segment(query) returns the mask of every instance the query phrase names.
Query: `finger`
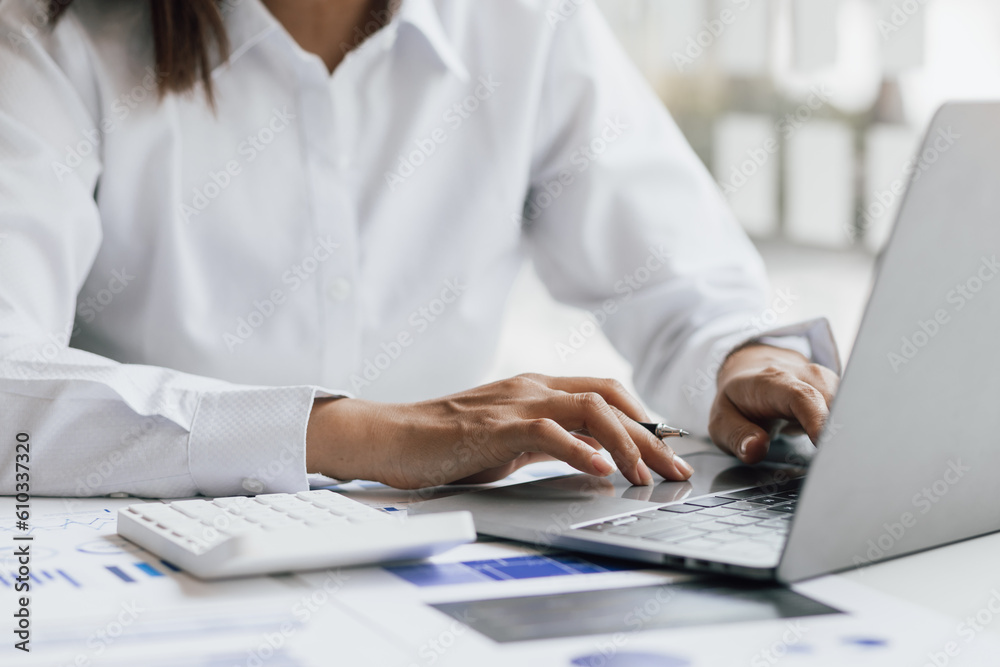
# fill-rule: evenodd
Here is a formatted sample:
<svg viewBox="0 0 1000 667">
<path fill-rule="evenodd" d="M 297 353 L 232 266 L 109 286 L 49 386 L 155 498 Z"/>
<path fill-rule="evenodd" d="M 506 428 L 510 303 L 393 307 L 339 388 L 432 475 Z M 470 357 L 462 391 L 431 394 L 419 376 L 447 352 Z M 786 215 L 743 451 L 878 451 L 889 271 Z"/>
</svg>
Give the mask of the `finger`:
<svg viewBox="0 0 1000 667">
<path fill-rule="evenodd" d="M 594 438 L 585 433 L 577 431 L 570 433 L 575 437 L 581 441 L 587 444 L 596 450 L 603 450 L 603 448 L 599 442 Z"/>
<path fill-rule="evenodd" d="M 829 414 L 829 409 L 826 399 L 821 391 L 812 385 L 802 381 L 798 380 L 785 388 L 777 390 L 784 393 L 787 407 L 786 414 L 790 414 L 806 432 L 813 443 L 818 442 L 823 427 Z M 780 400 L 776 395 L 774 400 Z"/>
<path fill-rule="evenodd" d="M 585 377 L 554 377 L 540 376 L 549 388 L 573 394 L 592 392 L 599 394 L 608 404 L 617 408 L 634 420 L 639 422 L 650 421 L 640 401 L 625 389 L 619 381 L 612 379 L 601 379 Z"/>
<path fill-rule="evenodd" d="M 667 480 L 678 481 L 688 480 L 693 472 L 693 468 L 680 457 L 676 455 L 672 448 L 625 414 L 613 408 L 629 435 L 639 448 L 642 459 L 650 468 Z"/>
<path fill-rule="evenodd" d="M 747 418 L 763 427 L 777 419 L 785 419 L 796 423 L 802 427 L 815 444 L 818 438 L 829 412 L 824 396 L 817 388 L 784 371 L 771 373 L 748 375 L 733 380 L 726 385 L 725 396 Z"/>
<path fill-rule="evenodd" d="M 833 401 L 840 383 L 840 377 L 832 370 L 824 366 L 817 364 L 809 364 L 802 367 L 796 376 L 801 380 L 811 385 L 821 392 L 828 408 L 832 406 Z"/>
<path fill-rule="evenodd" d="M 712 439 L 721 449 L 735 456 L 745 463 L 751 464 L 761 461 L 767 453 L 769 446 L 769 436 L 765 430 L 745 417 L 727 396 L 719 395 L 713 408 L 709 426 L 709 432 Z"/>
<path fill-rule="evenodd" d="M 599 444 L 609 451 L 622 474 L 633 484 L 642 485 L 652 483 L 652 478 L 647 467 L 642 462 L 639 449 L 611 407 L 599 394 L 592 392 L 584 393 L 564 393 L 556 394 L 539 405 L 546 416 L 554 420 L 567 431 L 586 429 L 590 436 L 597 440 Z"/>
<path fill-rule="evenodd" d="M 584 473 L 600 476 L 606 476 L 614 470 L 611 466 L 596 450 L 572 435 L 563 427 L 551 418 L 519 420 L 507 428 L 514 431 L 505 435 L 509 442 L 516 442 L 523 452 L 540 452 L 565 462 Z"/>
</svg>

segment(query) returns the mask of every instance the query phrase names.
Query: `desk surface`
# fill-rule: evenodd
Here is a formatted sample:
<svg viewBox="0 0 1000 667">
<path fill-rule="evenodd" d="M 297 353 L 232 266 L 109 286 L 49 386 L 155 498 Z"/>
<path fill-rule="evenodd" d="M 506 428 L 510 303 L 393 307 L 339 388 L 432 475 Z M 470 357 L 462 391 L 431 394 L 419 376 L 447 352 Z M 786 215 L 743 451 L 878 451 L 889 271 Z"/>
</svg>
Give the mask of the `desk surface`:
<svg viewBox="0 0 1000 667">
<path fill-rule="evenodd" d="M 887 594 L 891 596 L 953 617 L 957 624 L 987 608 L 991 600 L 1000 596 L 1000 532 L 877 564 L 837 576 Z M 985 631 L 1000 638 L 1000 622 L 983 625 Z"/>
<path fill-rule="evenodd" d="M 481 639 L 429 612 L 426 605 L 454 594 L 444 587 L 419 589 L 380 568 L 353 569 L 343 578 L 324 572 L 206 584 L 165 568 L 162 562 L 123 543 L 114 535 L 114 510 L 136 499 L 32 499 L 32 519 L 39 530 L 34 548 L 32 599 L 36 650 L 55 643 L 58 659 L 45 660 L 36 652 L 29 659 L 11 649 L 11 640 L 0 645 L 0 664 L 124 667 L 135 663 L 104 661 L 103 651 L 131 650 L 126 639 L 112 644 L 104 634 L 118 632 L 133 621 L 130 610 L 138 605 L 143 623 L 160 633 L 163 650 L 219 651 L 218 632 L 228 631 L 225 660 L 198 663 L 215 667 L 257 663 L 253 655 L 234 661 L 248 641 L 259 648 L 290 620 L 304 625 L 288 634 L 313 646 L 336 643 L 336 656 L 352 655 L 345 664 L 390 667 L 432 664 L 411 658 L 426 648 L 427 638 L 463 641 L 476 658 L 487 648 Z M 994 534 L 816 581 L 820 588 L 846 604 L 827 603 L 849 611 L 854 600 L 871 597 L 866 617 L 858 606 L 854 624 L 885 625 L 885 635 L 925 644 L 920 650 L 938 650 L 947 642 L 963 636 L 957 629 L 969 617 L 989 618 L 974 645 L 961 645 L 967 656 L 977 649 L 988 649 L 1000 634 L 1000 622 L 992 623 L 995 608 L 1000 613 L 1000 568 L 996 568 L 1000 534 Z M 678 643 L 653 630 L 627 636 L 621 650 L 649 649 L 665 642 L 673 648 L 687 642 L 689 656 L 721 635 L 741 654 L 727 664 L 750 664 L 764 645 L 758 635 L 790 628 L 778 618 L 763 626 L 762 622 L 685 628 Z M 477 599 L 585 590 L 594 585 L 586 576 L 475 584 Z M 12 613 L 15 597 L 9 581 L 14 498 L 0 498 L 1 613 Z M 551 641 L 515 649 L 499 663 L 484 658 L 482 664 L 567 664 L 564 653 L 560 662 Z M 532 549 L 486 542 L 467 546 L 451 561 L 460 566 L 479 559 L 514 558 L 532 553 Z M 609 572 L 601 575 L 605 590 L 623 586 L 660 586 L 677 578 L 668 571 Z M 405 504 L 407 493 L 369 485 L 354 495 L 365 501 L 389 505 L 393 496 Z M 269 667 L 323 664 L 276 657 L 261 662 Z M 465 655 L 433 656 L 437 665 L 468 664 Z M 822 645 L 823 621 L 814 623 L 808 641 Z M 706 450 L 705 445 L 689 441 L 680 448 L 683 454 Z M 166 626 L 186 640 L 163 641 Z M 880 599 L 895 605 L 872 615 Z M 910 630 L 909 622 L 930 624 L 930 630 Z M 917 652 L 909 663 L 920 665 L 924 653 Z M 606 639 L 578 637 L 592 646 Z M 789 654 L 782 664 L 803 664 Z M 167 659 L 154 667 L 182 664 Z"/>
</svg>

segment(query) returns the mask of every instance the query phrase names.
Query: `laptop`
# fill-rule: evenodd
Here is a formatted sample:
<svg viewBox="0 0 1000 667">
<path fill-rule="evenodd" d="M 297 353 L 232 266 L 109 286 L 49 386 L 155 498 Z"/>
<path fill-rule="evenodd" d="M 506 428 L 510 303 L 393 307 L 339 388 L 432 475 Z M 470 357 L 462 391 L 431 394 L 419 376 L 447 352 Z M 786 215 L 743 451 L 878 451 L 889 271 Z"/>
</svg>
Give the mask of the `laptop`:
<svg viewBox="0 0 1000 667">
<path fill-rule="evenodd" d="M 536 544 L 687 569 L 789 583 L 886 560 L 1000 530 L 1000 335 L 1000 103 L 952 103 L 939 110 L 908 172 L 910 181 L 888 245 L 879 262 L 877 278 L 821 444 L 808 467 L 778 464 L 744 466 L 732 458 L 710 452 L 686 457 L 697 471 L 689 482 L 664 482 L 652 487 L 630 487 L 619 474 L 606 479 L 576 474 L 432 500 L 413 506 L 411 513 L 471 510 L 479 533 Z"/>
</svg>

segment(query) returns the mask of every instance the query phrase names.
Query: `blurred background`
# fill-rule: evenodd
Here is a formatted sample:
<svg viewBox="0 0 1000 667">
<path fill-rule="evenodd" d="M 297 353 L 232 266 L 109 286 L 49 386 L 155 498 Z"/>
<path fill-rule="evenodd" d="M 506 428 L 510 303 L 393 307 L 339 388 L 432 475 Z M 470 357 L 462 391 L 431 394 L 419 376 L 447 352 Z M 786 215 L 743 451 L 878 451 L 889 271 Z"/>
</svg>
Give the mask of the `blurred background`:
<svg viewBox="0 0 1000 667">
<path fill-rule="evenodd" d="M 773 291 L 793 295 L 792 305 L 781 321 L 795 321 L 823 315 L 831 320 L 844 360 L 849 355 L 870 287 L 875 260 L 885 242 L 923 132 L 938 106 L 947 100 L 1000 98 L 1000 0 L 596 0 L 627 52 L 648 79 L 714 177 L 768 265 Z M 512 296 L 492 379 L 529 371 L 558 375 L 611 376 L 630 384 L 631 368 L 598 332 L 572 356 L 558 351 L 574 331 L 590 331 L 590 315 L 553 302 L 527 266 Z"/>
</svg>

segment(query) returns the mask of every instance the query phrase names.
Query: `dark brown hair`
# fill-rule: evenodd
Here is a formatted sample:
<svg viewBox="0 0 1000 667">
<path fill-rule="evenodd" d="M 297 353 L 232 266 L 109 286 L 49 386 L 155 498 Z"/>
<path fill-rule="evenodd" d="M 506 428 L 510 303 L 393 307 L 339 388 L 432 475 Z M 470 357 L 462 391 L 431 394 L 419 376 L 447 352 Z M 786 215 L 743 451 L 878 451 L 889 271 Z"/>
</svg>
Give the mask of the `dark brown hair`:
<svg viewBox="0 0 1000 667">
<path fill-rule="evenodd" d="M 222 13 L 218 0 L 149 0 L 152 30 L 155 53 L 155 66 L 159 76 L 159 91 L 161 96 L 168 92 L 185 92 L 191 90 L 200 79 L 203 84 L 209 101 L 213 100 L 212 93 L 210 49 L 213 43 L 222 59 L 228 56 L 229 46 Z M 48 13 L 50 22 L 54 24 L 74 0 L 49 0 Z"/>
</svg>

